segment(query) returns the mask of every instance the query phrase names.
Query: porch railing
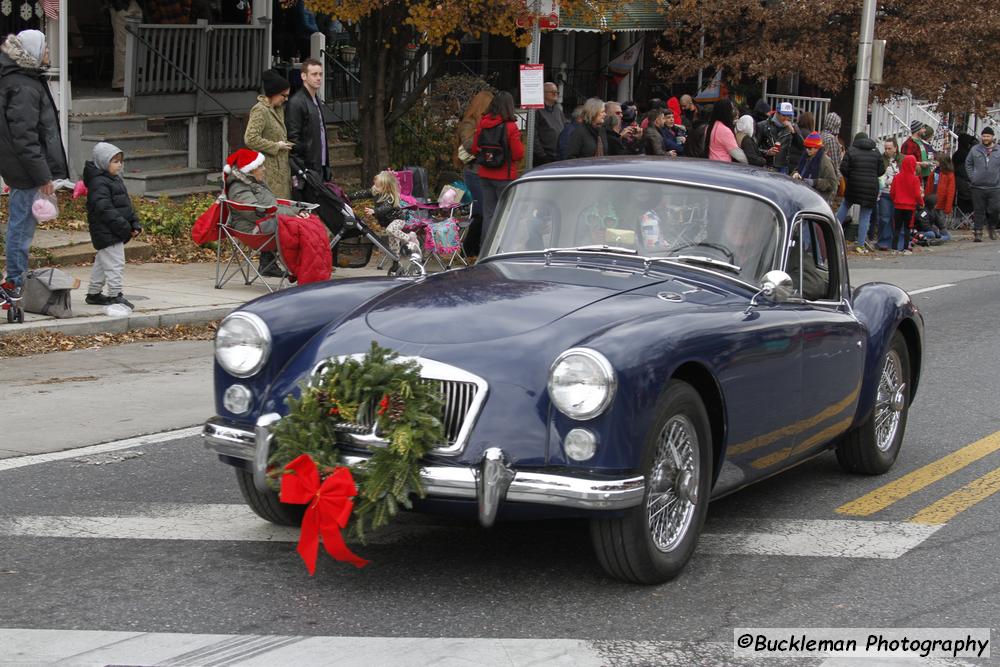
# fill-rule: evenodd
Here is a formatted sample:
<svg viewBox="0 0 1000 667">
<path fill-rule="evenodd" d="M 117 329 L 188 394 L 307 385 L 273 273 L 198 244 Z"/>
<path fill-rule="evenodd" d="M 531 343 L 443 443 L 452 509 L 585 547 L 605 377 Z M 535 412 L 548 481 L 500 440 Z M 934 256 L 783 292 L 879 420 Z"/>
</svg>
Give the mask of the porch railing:
<svg viewBox="0 0 1000 667">
<path fill-rule="evenodd" d="M 205 113 L 227 113 L 227 106 L 239 110 L 248 109 L 256 101 L 252 92 L 259 88 L 263 70 L 263 52 L 265 41 L 265 28 L 261 26 L 227 25 L 210 25 L 203 21 L 195 25 L 157 25 L 129 22 L 126 49 L 126 96 L 130 99 L 134 111 L 164 115 L 185 115 Z"/>
<path fill-rule="evenodd" d="M 815 120 L 816 125 L 815 130 L 820 132 L 823 128 L 823 124 L 826 116 L 829 110 L 830 102 L 830 98 L 809 97 L 789 95 L 767 93 L 765 97 L 768 103 L 772 109 L 776 109 L 781 102 L 790 102 L 795 108 L 797 113 L 808 112 L 812 114 Z"/>
<path fill-rule="evenodd" d="M 935 110 L 933 103 L 916 100 L 904 94 L 871 104 L 871 115 L 869 136 L 878 142 L 891 138 L 902 140 L 911 135 L 910 126 L 915 120 L 934 129 L 936 137 L 940 137 L 940 145 L 936 146 L 940 150 L 946 143 L 953 151 L 957 146 L 957 135 L 945 125 L 944 120 Z"/>
</svg>

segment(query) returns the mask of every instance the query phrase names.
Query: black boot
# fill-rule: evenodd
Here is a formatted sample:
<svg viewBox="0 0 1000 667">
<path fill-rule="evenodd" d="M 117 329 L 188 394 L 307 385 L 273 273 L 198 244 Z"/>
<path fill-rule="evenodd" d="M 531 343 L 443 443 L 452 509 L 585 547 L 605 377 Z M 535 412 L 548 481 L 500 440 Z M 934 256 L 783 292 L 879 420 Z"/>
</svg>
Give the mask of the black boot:
<svg viewBox="0 0 1000 667">
<path fill-rule="evenodd" d="M 987 228 L 988 232 L 988 235 L 990 240 L 996 240 L 995 228 L 993 227 L 989 227 Z"/>
<path fill-rule="evenodd" d="M 974 230 L 974 236 L 973 241 L 976 242 L 982 242 L 982 234 L 981 230 Z"/>
<path fill-rule="evenodd" d="M 275 277 L 282 278 L 286 275 L 277 262 L 277 255 L 273 252 L 261 252 L 258 270 L 263 277 Z"/>
</svg>

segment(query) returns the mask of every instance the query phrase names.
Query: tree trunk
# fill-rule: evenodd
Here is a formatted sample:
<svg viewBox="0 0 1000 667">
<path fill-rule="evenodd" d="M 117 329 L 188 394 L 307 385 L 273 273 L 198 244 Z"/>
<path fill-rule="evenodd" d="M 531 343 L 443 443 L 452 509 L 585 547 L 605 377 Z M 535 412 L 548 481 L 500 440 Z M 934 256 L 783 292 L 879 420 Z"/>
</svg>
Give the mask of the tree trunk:
<svg viewBox="0 0 1000 667">
<path fill-rule="evenodd" d="M 408 67 L 416 67 L 418 60 L 428 49 L 424 45 L 411 63 L 406 60 L 406 39 L 401 35 L 393 32 L 393 26 L 399 22 L 392 12 L 384 8 L 364 18 L 360 24 L 359 64 L 361 73 L 361 80 L 358 104 L 360 147 L 363 163 L 362 170 L 366 185 L 380 171 L 392 167 L 392 145 L 393 127 L 419 99 L 443 63 L 443 55 L 438 48 L 431 51 L 436 55 L 432 67 L 416 84 L 416 90 L 406 92 L 404 83 L 409 72 Z"/>
</svg>

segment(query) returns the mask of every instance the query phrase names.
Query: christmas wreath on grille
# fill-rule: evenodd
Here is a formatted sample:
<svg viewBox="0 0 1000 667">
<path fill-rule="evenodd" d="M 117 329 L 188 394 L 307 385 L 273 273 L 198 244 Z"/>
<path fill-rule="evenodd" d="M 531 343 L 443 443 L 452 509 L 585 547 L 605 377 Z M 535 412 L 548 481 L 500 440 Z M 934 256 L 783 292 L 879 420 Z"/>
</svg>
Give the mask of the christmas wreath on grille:
<svg viewBox="0 0 1000 667">
<path fill-rule="evenodd" d="M 444 441 L 444 427 L 439 417 L 442 413 L 442 400 L 432 385 L 421 378 L 419 364 L 413 360 L 401 361 L 397 353 L 373 343 L 364 357 L 353 356 L 333 360 L 323 367 L 302 387 L 300 396 L 289 395 L 286 399 L 288 413 L 275 427 L 274 436 L 276 443 L 269 460 L 269 480 L 285 494 L 289 475 L 303 475 L 300 459 L 310 458 L 320 478 L 308 490 L 318 499 L 311 502 L 306 515 L 316 507 L 321 493 L 334 476 L 343 475 L 337 434 L 357 424 L 362 413 L 377 424 L 377 431 L 387 442 L 386 446 L 374 448 L 370 459 L 349 469 L 356 483 L 355 504 L 345 496 L 346 504 L 338 505 L 337 512 L 342 516 L 341 529 L 349 519 L 351 532 L 363 542 L 367 530 L 375 530 L 388 524 L 401 508 L 412 508 L 411 496 L 423 497 L 426 493 L 420 476 L 421 458 Z M 300 553 L 306 536 L 306 523 L 304 519 Z M 323 533 L 329 551 L 329 537 Z"/>
</svg>

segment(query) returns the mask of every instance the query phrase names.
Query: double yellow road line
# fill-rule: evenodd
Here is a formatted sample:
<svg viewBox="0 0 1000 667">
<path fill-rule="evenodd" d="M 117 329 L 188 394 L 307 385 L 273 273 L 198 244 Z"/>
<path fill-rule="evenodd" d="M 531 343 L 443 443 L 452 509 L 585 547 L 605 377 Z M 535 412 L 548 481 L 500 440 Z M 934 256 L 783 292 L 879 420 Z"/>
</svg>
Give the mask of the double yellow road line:
<svg viewBox="0 0 1000 667">
<path fill-rule="evenodd" d="M 855 516 L 869 516 L 884 509 L 980 459 L 1000 450 L 1000 431 L 964 447 L 946 456 L 909 473 L 859 498 L 836 508 L 837 513 Z M 976 479 L 921 510 L 907 521 L 914 523 L 929 524 L 943 524 L 960 513 L 1000 491 L 1000 467 Z"/>
</svg>

